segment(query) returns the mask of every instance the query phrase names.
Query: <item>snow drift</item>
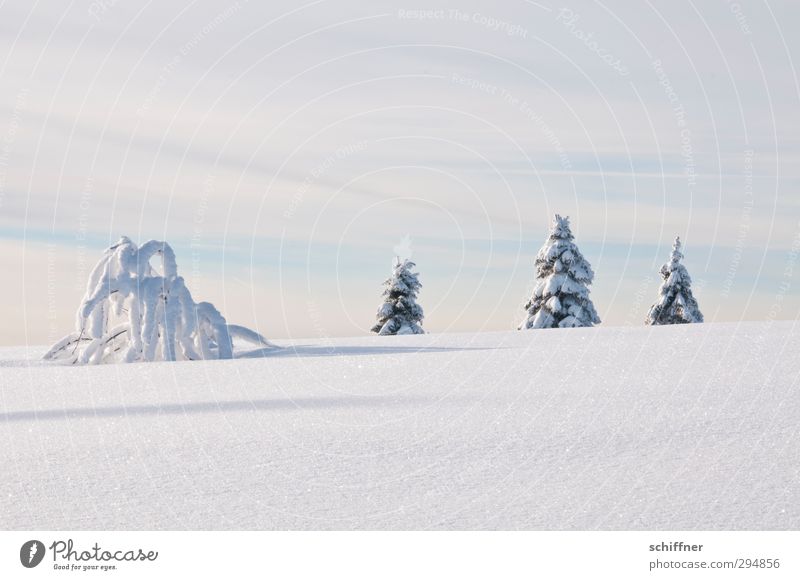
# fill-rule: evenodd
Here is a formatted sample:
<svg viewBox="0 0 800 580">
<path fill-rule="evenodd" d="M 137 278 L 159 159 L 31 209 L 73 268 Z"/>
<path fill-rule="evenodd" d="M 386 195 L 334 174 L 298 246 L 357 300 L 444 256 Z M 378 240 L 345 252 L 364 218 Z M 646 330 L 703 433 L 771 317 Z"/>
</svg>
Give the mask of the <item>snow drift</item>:
<svg viewBox="0 0 800 580">
<path fill-rule="evenodd" d="M 389 336 L 283 342 L 280 350 L 252 353 L 253 359 L 134 365 L 58 366 L 37 362 L 37 349 L 0 349 L 0 529 L 640 529 L 663 530 L 712 529 L 789 530 L 800 528 L 800 358 L 800 326 L 790 323 L 703 324 L 626 328 L 608 327 L 473 334 Z"/>
</svg>

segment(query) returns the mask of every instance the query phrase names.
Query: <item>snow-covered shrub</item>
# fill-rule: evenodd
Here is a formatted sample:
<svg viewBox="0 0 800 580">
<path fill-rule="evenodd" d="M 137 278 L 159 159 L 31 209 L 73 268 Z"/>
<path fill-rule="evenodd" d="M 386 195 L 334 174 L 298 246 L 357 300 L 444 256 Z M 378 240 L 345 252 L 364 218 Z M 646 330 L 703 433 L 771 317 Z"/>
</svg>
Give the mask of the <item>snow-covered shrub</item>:
<svg viewBox="0 0 800 580">
<path fill-rule="evenodd" d="M 383 302 L 379 308 L 376 316 L 377 322 L 370 330 L 381 335 L 424 334 L 421 324 L 423 317 L 423 309 L 416 301 L 421 284 L 418 279 L 418 274 L 411 271 L 415 266 L 414 262 L 397 258 L 391 275 L 384 283 Z"/>
<path fill-rule="evenodd" d="M 53 345 L 43 358 L 47 360 L 62 360 L 78 364 L 166 360 L 229 359 L 233 357 L 233 339 L 238 338 L 263 346 L 272 346 L 263 336 L 247 328 L 229 324 L 216 308 L 208 302 L 195 303 L 182 277 L 178 276 L 175 255 L 171 247 L 165 242 L 151 240 L 139 247 L 124 235 L 117 243 L 107 249 L 89 276 L 87 289 L 76 315 L 76 330 Z M 154 256 L 160 257 L 161 274 L 149 263 Z"/>
<path fill-rule="evenodd" d="M 663 281 L 659 289 L 659 299 L 650 309 L 644 324 L 651 325 L 665 325 L 689 323 L 703 323 L 703 317 L 691 288 L 691 279 L 685 267 L 680 263 L 684 256 L 681 252 L 681 243 L 680 238 L 676 237 L 672 250 L 669 262 L 662 265 L 660 271 Z"/>
<path fill-rule="evenodd" d="M 588 327 L 601 322 L 590 299 L 588 286 L 593 282 L 594 274 L 590 266 L 573 241 L 574 237 L 571 232 L 568 218 L 555 214 L 548 239 L 538 253 L 535 262 L 538 281 L 531 298 L 525 305 L 526 316 L 519 326 L 519 330 L 536 328 L 575 327 Z"/>
</svg>

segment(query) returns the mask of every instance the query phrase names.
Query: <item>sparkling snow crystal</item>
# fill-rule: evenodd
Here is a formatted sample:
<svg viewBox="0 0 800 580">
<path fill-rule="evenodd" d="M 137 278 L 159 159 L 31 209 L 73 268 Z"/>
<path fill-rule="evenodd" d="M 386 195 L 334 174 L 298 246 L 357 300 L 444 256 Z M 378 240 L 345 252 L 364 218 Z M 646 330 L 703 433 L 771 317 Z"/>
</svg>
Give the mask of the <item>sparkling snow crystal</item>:
<svg viewBox="0 0 800 580">
<path fill-rule="evenodd" d="M 684 256 L 681 252 L 681 243 L 680 238 L 676 236 L 669 262 L 665 263 L 661 268 L 660 273 L 664 281 L 660 287 L 658 301 L 653 305 L 648 313 L 645 323 L 649 325 L 664 325 L 703 322 L 703 316 L 691 289 L 691 279 L 685 267 L 680 263 Z"/>
<path fill-rule="evenodd" d="M 229 324 L 216 308 L 208 302 L 195 303 L 182 277 L 178 276 L 175 255 L 171 247 L 165 242 L 150 240 L 138 248 L 129 238 L 123 236 L 116 244 L 107 249 L 90 275 L 86 292 L 76 315 L 76 330 L 53 345 L 43 358 L 83 364 L 89 363 L 126 362 L 166 360 L 229 359 L 233 357 L 233 339 L 238 338 L 263 346 L 272 346 L 263 336 L 247 328 Z M 155 255 L 161 258 L 161 275 L 149 262 Z"/>
<path fill-rule="evenodd" d="M 590 266 L 574 243 L 569 224 L 569 218 L 555 215 L 548 239 L 537 255 L 535 263 L 538 281 L 530 300 L 525 304 L 526 316 L 518 328 L 522 329 L 545 328 L 588 327 L 601 322 L 590 299 L 588 286 L 593 282 L 594 274 Z"/>
</svg>

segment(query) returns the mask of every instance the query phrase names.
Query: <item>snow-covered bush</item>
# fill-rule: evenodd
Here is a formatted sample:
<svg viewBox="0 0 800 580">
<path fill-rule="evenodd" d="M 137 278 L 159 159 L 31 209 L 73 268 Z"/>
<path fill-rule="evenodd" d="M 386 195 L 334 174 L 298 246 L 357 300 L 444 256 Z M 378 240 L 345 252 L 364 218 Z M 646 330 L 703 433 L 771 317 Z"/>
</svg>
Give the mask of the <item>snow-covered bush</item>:
<svg viewBox="0 0 800 580">
<path fill-rule="evenodd" d="M 171 247 L 165 242 L 150 240 L 138 248 L 128 237 L 122 237 L 117 243 L 107 249 L 89 276 L 87 289 L 76 315 L 76 330 L 53 345 L 43 358 L 81 364 L 92 363 L 213 359 L 229 359 L 233 357 L 233 338 L 239 338 L 261 346 L 272 346 L 263 336 L 247 328 L 229 324 L 216 308 L 208 302 L 195 303 L 182 277 L 178 276 L 175 255 Z M 156 256 L 160 257 L 161 273 L 149 262 Z"/>
<path fill-rule="evenodd" d="M 650 309 L 644 324 L 651 325 L 665 325 L 689 323 L 703 323 L 703 317 L 691 288 L 691 279 L 685 267 L 680 263 L 684 256 L 681 252 L 681 243 L 680 238 L 676 237 L 672 250 L 669 262 L 662 265 L 660 271 L 663 281 L 659 289 L 659 299 Z"/>
<path fill-rule="evenodd" d="M 411 271 L 415 266 L 414 262 L 397 258 L 394 265 L 392 274 L 384 283 L 383 302 L 379 308 L 376 316 L 377 322 L 370 330 L 381 335 L 424 334 L 421 324 L 423 317 L 423 309 L 416 301 L 421 284 L 418 279 L 418 274 Z"/>
<path fill-rule="evenodd" d="M 593 282 L 594 274 L 590 266 L 573 241 L 574 237 L 571 232 L 568 218 L 555 214 L 548 239 L 538 253 L 535 263 L 538 281 L 531 298 L 525 305 L 526 316 L 519 326 L 519 330 L 536 328 L 575 327 L 585 327 L 600 323 L 600 320 L 590 299 L 588 286 Z"/>
</svg>

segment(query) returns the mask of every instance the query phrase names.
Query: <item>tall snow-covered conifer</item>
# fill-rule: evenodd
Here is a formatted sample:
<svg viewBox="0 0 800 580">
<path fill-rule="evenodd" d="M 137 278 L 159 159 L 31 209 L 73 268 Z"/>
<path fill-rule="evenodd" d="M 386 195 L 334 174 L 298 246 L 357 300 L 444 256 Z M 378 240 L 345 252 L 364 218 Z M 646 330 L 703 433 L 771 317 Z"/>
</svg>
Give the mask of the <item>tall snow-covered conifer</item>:
<svg viewBox="0 0 800 580">
<path fill-rule="evenodd" d="M 594 272 L 573 241 L 574 237 L 571 232 L 568 218 L 555 214 L 548 239 L 537 255 L 535 263 L 538 281 L 531 298 L 525 305 L 526 315 L 518 329 L 582 327 L 592 326 L 601 322 L 589 297 L 589 286 L 593 282 Z"/>
<path fill-rule="evenodd" d="M 377 322 L 370 330 L 381 335 L 424 334 L 421 324 L 424 316 L 422 307 L 416 303 L 416 301 L 421 284 L 418 279 L 418 274 L 410 270 L 415 267 L 415 263 L 407 259 L 396 258 L 392 274 L 384 283 L 383 302 L 379 308 L 376 316 Z"/>
<path fill-rule="evenodd" d="M 684 256 L 681 251 L 681 243 L 680 238 L 676 237 L 672 250 L 669 262 L 662 265 L 660 271 L 663 281 L 659 289 L 659 300 L 649 309 L 645 324 L 650 325 L 665 325 L 703 322 L 703 316 L 691 289 L 691 279 L 685 267 L 680 263 Z"/>
</svg>

